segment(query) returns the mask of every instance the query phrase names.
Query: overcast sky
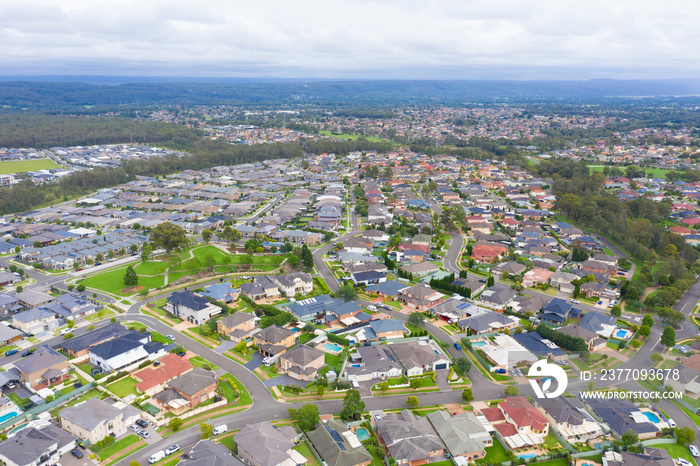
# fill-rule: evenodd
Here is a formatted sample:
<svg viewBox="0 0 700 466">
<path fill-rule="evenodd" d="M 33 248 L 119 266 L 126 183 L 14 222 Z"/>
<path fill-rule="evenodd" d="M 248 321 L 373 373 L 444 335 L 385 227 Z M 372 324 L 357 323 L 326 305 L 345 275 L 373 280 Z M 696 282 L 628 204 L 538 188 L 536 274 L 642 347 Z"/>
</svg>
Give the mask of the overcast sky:
<svg viewBox="0 0 700 466">
<path fill-rule="evenodd" d="M 700 76 L 700 5 L 688 0 L 452 0 L 448 1 L 378 0 L 170 0 L 166 1 L 144 0 L 0 0 L 0 75 L 62 75 L 66 74 L 223 77 L 472 79 L 683 78 Z"/>
</svg>

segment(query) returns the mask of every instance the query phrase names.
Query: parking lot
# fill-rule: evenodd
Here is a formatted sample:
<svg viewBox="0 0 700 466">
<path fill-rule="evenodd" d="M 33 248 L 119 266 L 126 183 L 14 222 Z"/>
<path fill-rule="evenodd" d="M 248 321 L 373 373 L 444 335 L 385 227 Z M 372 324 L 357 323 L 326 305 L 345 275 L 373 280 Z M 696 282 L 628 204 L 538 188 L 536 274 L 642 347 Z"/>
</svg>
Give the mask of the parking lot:
<svg viewBox="0 0 700 466">
<path fill-rule="evenodd" d="M 85 466 L 96 465 L 97 463 L 89 458 L 90 454 L 89 450 L 78 449 L 83 453 L 83 458 L 79 459 L 75 457 L 69 452 L 61 456 L 59 461 L 62 466 Z"/>
</svg>

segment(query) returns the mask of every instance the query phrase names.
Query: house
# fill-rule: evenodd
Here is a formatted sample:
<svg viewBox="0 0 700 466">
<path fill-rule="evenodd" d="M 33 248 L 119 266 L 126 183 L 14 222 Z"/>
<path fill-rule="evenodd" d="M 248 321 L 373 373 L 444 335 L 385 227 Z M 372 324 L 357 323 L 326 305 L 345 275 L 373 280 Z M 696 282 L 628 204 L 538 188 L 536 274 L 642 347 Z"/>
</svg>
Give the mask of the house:
<svg viewBox="0 0 700 466">
<path fill-rule="evenodd" d="M 463 319 L 457 322 L 457 326 L 465 330 L 468 334 L 475 335 L 500 331 L 504 329 L 512 330 L 520 326 L 520 320 L 516 317 L 488 311 L 474 316 Z"/>
<path fill-rule="evenodd" d="M 217 379 L 214 373 L 199 367 L 174 379 L 167 384 L 167 388 L 153 397 L 152 399 L 164 409 L 168 410 L 174 414 L 179 415 L 188 410 L 196 407 L 200 404 L 210 399 L 215 397 L 215 391 L 217 383 Z"/>
<path fill-rule="evenodd" d="M 568 272 L 559 271 L 550 276 L 550 284 L 555 287 L 559 289 L 562 293 L 574 293 L 575 287 L 570 283 L 574 280 L 579 279 L 578 275 L 573 274 Z"/>
<path fill-rule="evenodd" d="M 23 333 L 16 329 L 12 328 L 8 325 L 4 324 L 0 324 L 0 345 L 5 346 L 9 345 L 15 341 L 19 341 L 23 339 Z"/>
<path fill-rule="evenodd" d="M 498 406 L 502 411 L 507 422 L 515 426 L 517 437 L 503 435 L 498 426 L 494 426 L 502 435 L 511 449 L 518 448 L 528 445 L 538 445 L 543 443 L 549 433 L 549 420 L 533 406 L 528 399 L 522 396 L 516 397 L 508 397 L 502 402 L 498 403 Z M 519 444 L 521 440 L 524 444 Z"/>
<path fill-rule="evenodd" d="M 542 308 L 542 312 L 539 319 L 559 324 L 564 323 L 568 318 L 580 316 L 581 312 L 580 310 L 573 308 L 572 304 L 560 298 L 555 298 Z"/>
<path fill-rule="evenodd" d="M 234 288 L 229 282 L 225 282 L 212 284 L 204 288 L 204 291 L 199 293 L 206 298 L 225 303 L 230 303 L 235 302 L 238 298 L 240 293 L 240 289 Z"/>
<path fill-rule="evenodd" d="M 511 337 L 530 352 L 540 358 L 547 358 L 553 361 L 560 361 L 568 359 L 568 353 L 567 353 L 554 343 L 549 340 L 544 338 L 536 332 L 524 333 L 511 335 Z"/>
<path fill-rule="evenodd" d="M 527 268 L 526 266 L 520 263 L 513 261 L 501 263 L 493 267 L 491 273 L 495 278 L 499 279 L 503 276 L 504 272 L 508 272 L 508 276 L 513 276 L 518 275 L 524 272 Z"/>
<path fill-rule="evenodd" d="M 442 410 L 438 410 L 430 413 L 426 416 L 442 441 L 453 458 L 463 458 L 467 461 L 471 462 L 477 459 L 485 457 L 485 448 L 493 445 L 493 441 L 489 432 L 483 424 L 477 419 L 476 415 L 470 412 L 466 412 L 453 416 L 448 412 Z"/>
<path fill-rule="evenodd" d="M 50 331 L 59 327 L 60 323 L 55 314 L 52 313 L 42 308 L 34 308 L 12 316 L 12 326 L 20 330 L 28 335 L 35 335 Z"/>
<path fill-rule="evenodd" d="M 379 379 L 395 378 L 402 375 L 403 369 L 387 345 L 377 345 L 375 346 L 360 346 L 350 357 L 354 363 L 346 365 L 346 373 L 349 379 L 361 382 Z"/>
<path fill-rule="evenodd" d="M 539 358 L 533 354 L 509 335 L 501 334 L 493 336 L 493 343 L 481 347 L 480 349 L 486 358 L 492 362 L 495 368 L 510 369 L 521 363 L 535 363 Z"/>
<path fill-rule="evenodd" d="M 343 250 L 346 252 L 368 255 L 372 253 L 374 241 L 372 240 L 360 238 L 351 238 L 343 243 Z"/>
<path fill-rule="evenodd" d="M 166 354 L 165 346 L 161 343 L 151 341 L 151 336 L 149 332 L 141 333 L 133 330 L 127 333 L 90 347 L 88 351 L 89 357 L 91 364 L 99 367 L 106 373 L 120 370 L 139 362 L 147 360 L 154 360 Z"/>
<path fill-rule="evenodd" d="M 517 295 L 517 293 L 509 288 L 502 285 L 493 285 L 482 292 L 478 299 L 480 301 L 486 306 L 495 309 L 501 309 L 507 307 L 510 303 Z"/>
<path fill-rule="evenodd" d="M 18 299 L 19 299 L 19 303 L 26 308 L 30 309 L 48 304 L 54 300 L 54 297 L 48 294 L 38 291 L 30 289 L 26 289 L 21 292 L 15 294 Z"/>
<path fill-rule="evenodd" d="M 333 419 L 325 423 L 320 425 L 314 430 L 309 432 L 307 436 L 319 456 L 327 466 L 368 466 L 373 460 L 372 456 L 358 439 L 356 435 L 347 428 L 345 424 L 339 420 Z"/>
<path fill-rule="evenodd" d="M 236 312 L 225 317 L 217 321 L 217 332 L 228 337 L 236 343 L 248 338 L 251 332 L 255 327 L 255 315 L 251 313 L 241 312 Z"/>
<path fill-rule="evenodd" d="M 507 252 L 507 247 L 503 245 L 495 243 L 491 243 L 487 244 L 478 244 L 472 248 L 472 258 L 479 263 L 494 263 L 499 257 Z"/>
<path fill-rule="evenodd" d="M 23 279 L 18 274 L 10 272 L 0 271 L 0 287 L 5 287 L 9 285 L 11 286 L 21 282 Z"/>
<path fill-rule="evenodd" d="M 430 262 L 418 262 L 416 263 L 410 263 L 399 267 L 401 270 L 415 277 L 419 277 L 431 274 L 439 271 L 441 269 L 437 265 Z"/>
<path fill-rule="evenodd" d="M 244 464 L 251 466 L 294 466 L 307 463 L 306 458 L 294 449 L 296 442 L 297 434 L 293 427 L 289 426 L 274 427 L 269 421 L 246 425 L 232 437 L 237 447 L 237 452 Z"/>
<path fill-rule="evenodd" d="M 540 268 L 534 268 L 524 274 L 522 283 L 526 287 L 532 287 L 538 284 L 542 284 L 547 283 L 550 279 L 554 272 Z"/>
<path fill-rule="evenodd" d="M 546 298 L 540 295 L 534 295 L 532 296 L 520 296 L 511 302 L 510 309 L 514 312 L 522 314 L 530 313 L 530 316 L 540 312 L 541 308 L 547 304 L 552 298 Z"/>
<path fill-rule="evenodd" d="M 111 404 L 98 398 L 91 398 L 84 402 L 64 409 L 59 412 L 61 428 L 72 434 L 93 444 L 110 435 L 118 436 L 127 432 L 127 428 L 140 418 L 141 410 L 122 403 Z"/>
<path fill-rule="evenodd" d="M 381 283 L 386 282 L 387 279 L 386 274 L 376 271 L 366 271 L 352 274 L 350 278 L 356 285 L 367 286 L 373 284 L 377 284 Z"/>
<path fill-rule="evenodd" d="M 273 356 L 282 353 L 295 344 L 295 339 L 296 333 L 290 330 L 281 327 L 277 325 L 271 325 L 254 334 L 254 338 L 253 343 L 258 346 L 259 352 L 265 356 Z"/>
<path fill-rule="evenodd" d="M 595 282 L 588 282 L 581 285 L 579 289 L 581 294 L 582 294 L 588 298 L 598 297 L 605 291 L 606 287 L 604 283 L 593 281 Z"/>
<path fill-rule="evenodd" d="M 392 299 L 396 298 L 402 290 L 408 288 L 407 285 L 396 280 L 387 281 L 371 285 L 366 287 L 365 291 L 367 294 L 374 295 L 385 298 Z"/>
<path fill-rule="evenodd" d="M 697 398 L 700 394 L 700 370 L 688 366 L 680 363 L 673 368 L 674 376 L 667 375 L 664 382 L 664 386 L 671 386 L 674 391 L 683 393 L 685 395 L 692 398 Z"/>
<path fill-rule="evenodd" d="M 212 317 L 221 313 L 221 308 L 211 303 L 204 297 L 195 293 L 187 291 L 174 291 L 171 296 L 167 298 L 166 306 L 166 310 L 174 315 L 197 325 L 201 325 L 212 318 Z"/>
<path fill-rule="evenodd" d="M 587 398 L 585 401 L 593 410 L 618 436 L 622 436 L 627 430 L 632 429 L 638 436 L 640 440 L 653 438 L 660 429 L 645 416 L 641 409 L 628 400 L 624 399 L 605 399 Z"/>
<path fill-rule="evenodd" d="M 210 439 L 205 439 L 198 442 L 189 452 L 187 459 L 181 461 L 180 464 L 188 466 L 245 466 L 242 462 L 232 454 L 230 450 L 219 443 L 216 443 Z"/>
<path fill-rule="evenodd" d="M 396 358 L 402 366 L 407 376 L 416 376 L 421 375 L 427 371 L 429 372 L 448 369 L 451 362 L 442 349 L 432 340 L 420 340 L 400 343 L 393 343 L 389 345 Z"/>
<path fill-rule="evenodd" d="M 103 308 L 103 306 L 92 301 L 87 296 L 72 292 L 66 293 L 60 296 L 54 301 L 44 306 L 44 308 L 54 313 L 60 318 L 74 320 L 80 318 L 84 318 L 95 313 Z"/>
<path fill-rule="evenodd" d="M 60 457 L 75 448 L 77 437 L 49 423 L 40 429 L 33 427 L 28 427 L 20 430 L 11 437 L 0 443 L 0 461 L 6 465 L 37 466 L 47 464 L 58 464 Z"/>
<path fill-rule="evenodd" d="M 623 451 L 617 452 L 613 451 L 609 451 L 604 454 L 603 460 L 607 466 L 627 466 L 631 465 L 652 466 L 675 466 L 676 462 L 666 449 L 645 447 L 643 453 L 632 453 L 628 451 Z"/>
<path fill-rule="evenodd" d="M 426 285 L 422 283 L 403 289 L 398 296 L 398 300 L 410 307 L 419 310 L 425 310 L 441 302 L 444 295 L 438 292 Z"/>
<path fill-rule="evenodd" d="M 557 328 L 557 332 L 575 337 L 584 339 L 587 345 L 589 351 L 595 351 L 607 348 L 606 340 L 600 338 L 598 334 L 574 324 L 571 324 L 566 326 Z"/>
<path fill-rule="evenodd" d="M 46 345 L 37 348 L 33 353 L 26 357 L 14 362 L 15 366 L 20 372 L 21 380 L 32 387 L 49 386 L 56 384 L 68 378 L 68 358 L 59 353 Z"/>
<path fill-rule="evenodd" d="M 426 464 L 430 459 L 444 454 L 445 447 L 427 417 L 417 416 L 411 411 L 406 409 L 399 413 L 393 413 L 386 416 L 376 422 L 378 436 L 386 451 L 388 457 L 392 457 L 398 465 L 418 466 Z"/>
<path fill-rule="evenodd" d="M 465 301 L 455 298 L 451 298 L 430 308 L 430 313 L 448 322 L 453 323 L 463 318 L 474 316 L 487 312 L 487 310 Z"/>
<path fill-rule="evenodd" d="M 589 311 L 581 320 L 577 326 L 595 333 L 606 338 L 610 338 L 616 329 L 616 317 L 597 311 Z"/>
<path fill-rule="evenodd" d="M 554 398 L 535 398 L 534 402 L 544 414 L 553 429 L 569 443 L 583 443 L 599 437 L 604 434 L 599 423 L 592 418 L 583 408 L 577 408 L 573 403 L 578 401 L 573 402 L 563 396 Z"/>
<path fill-rule="evenodd" d="M 277 284 L 281 293 L 288 297 L 293 297 L 299 294 L 305 294 L 311 292 L 313 289 L 313 279 L 310 274 L 303 272 L 296 272 L 283 275 L 273 276 L 273 278 Z"/>
<path fill-rule="evenodd" d="M 255 276 L 255 283 L 245 283 L 241 285 L 241 290 L 242 294 L 257 303 L 270 303 L 280 299 L 280 294 L 279 285 L 273 278 L 266 276 Z"/>
<path fill-rule="evenodd" d="M 115 323 L 102 328 L 97 329 L 80 336 L 71 339 L 65 340 L 59 343 L 59 349 L 63 350 L 71 357 L 76 358 L 88 355 L 90 347 L 100 344 L 112 339 L 123 335 L 129 333 L 128 329 L 118 323 Z"/>
<path fill-rule="evenodd" d="M 593 260 L 584 260 L 586 261 L 579 262 L 576 267 L 587 272 L 603 274 L 608 275 L 614 274 L 617 270 L 617 265 L 611 265 L 605 262 L 601 262 Z"/>
<path fill-rule="evenodd" d="M 18 313 L 24 309 L 19 303 L 19 299 L 15 296 L 5 293 L 0 292 L 0 319 L 5 320 L 10 319 L 12 315 Z"/>
<path fill-rule="evenodd" d="M 133 373 L 132 377 L 137 381 L 136 388 L 138 392 L 152 396 L 164 390 L 167 383 L 184 374 L 194 369 L 194 367 L 187 358 L 178 356 L 174 353 L 170 353 L 159 359 L 160 364 L 157 367 L 152 365 L 141 370 Z"/>
<path fill-rule="evenodd" d="M 318 376 L 318 370 L 325 365 L 325 352 L 305 345 L 299 345 L 281 355 L 278 359 L 278 367 L 280 373 L 285 373 L 294 379 L 307 381 Z"/>
</svg>

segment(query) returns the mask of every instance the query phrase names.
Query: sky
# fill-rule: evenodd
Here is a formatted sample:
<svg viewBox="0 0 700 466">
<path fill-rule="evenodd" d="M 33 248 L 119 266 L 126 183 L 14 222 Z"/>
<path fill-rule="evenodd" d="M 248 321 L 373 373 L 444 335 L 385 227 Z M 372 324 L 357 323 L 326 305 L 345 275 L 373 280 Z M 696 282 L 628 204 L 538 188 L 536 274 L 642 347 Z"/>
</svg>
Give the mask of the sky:
<svg viewBox="0 0 700 466">
<path fill-rule="evenodd" d="M 560 80 L 602 78 L 637 79 L 697 78 L 700 74 L 700 29 L 696 25 L 700 10 L 700 3 L 672 0 L 432 0 L 428 1 L 398 0 L 232 0 L 93 0 L 0 0 L 0 75 L 70 75 L 319 78 L 348 79 L 528 79 Z"/>
</svg>

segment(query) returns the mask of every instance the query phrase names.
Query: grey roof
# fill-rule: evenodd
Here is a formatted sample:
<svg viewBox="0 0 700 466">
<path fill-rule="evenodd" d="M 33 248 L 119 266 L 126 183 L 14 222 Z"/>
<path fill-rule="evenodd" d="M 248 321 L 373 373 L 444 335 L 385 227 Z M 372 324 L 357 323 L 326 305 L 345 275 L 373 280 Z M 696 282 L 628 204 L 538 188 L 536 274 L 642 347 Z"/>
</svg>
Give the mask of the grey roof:
<svg viewBox="0 0 700 466">
<path fill-rule="evenodd" d="M 127 333 L 108 340 L 102 343 L 96 345 L 90 348 L 90 353 L 94 354 L 103 359 L 107 360 L 143 346 L 149 341 L 150 333 L 142 333 L 132 330 Z"/>
<path fill-rule="evenodd" d="M 463 328 L 469 328 L 476 332 L 480 332 L 492 329 L 494 323 L 505 325 L 513 324 L 513 321 L 508 316 L 493 312 L 487 312 L 458 321 L 458 325 Z"/>
<path fill-rule="evenodd" d="M 88 431 L 91 431 L 103 423 L 113 421 L 120 418 L 124 420 L 139 414 L 139 410 L 129 405 L 122 408 L 118 408 L 98 398 L 91 398 L 83 403 L 63 409 L 59 413 L 59 417 L 68 421 Z"/>
<path fill-rule="evenodd" d="M 49 319 L 55 319 L 55 315 L 52 313 L 42 308 L 34 308 L 23 312 L 13 315 L 13 319 L 23 323 L 30 323 L 38 320 Z"/>
<path fill-rule="evenodd" d="M 176 291 L 168 298 L 168 302 L 181 306 L 183 306 L 196 311 L 203 310 L 209 306 L 209 300 L 190 291 Z"/>
<path fill-rule="evenodd" d="M 511 335 L 511 337 L 523 346 L 529 351 L 539 357 L 558 356 L 562 356 L 567 354 L 565 351 L 552 342 L 544 338 L 536 332 L 524 333 Z"/>
<path fill-rule="evenodd" d="M 394 368 L 401 370 L 401 365 L 400 365 L 391 351 L 384 345 L 379 345 L 375 346 L 362 346 L 357 349 L 357 353 L 361 356 L 365 371 L 385 373 Z M 348 371 L 353 368 L 348 367 Z"/>
<path fill-rule="evenodd" d="M 299 345 L 284 353 L 280 358 L 290 361 L 292 364 L 304 367 L 321 357 L 325 357 L 325 352 L 321 351 L 321 350 L 304 345 Z"/>
<path fill-rule="evenodd" d="M 67 360 L 67 358 L 61 354 L 45 345 L 40 347 L 30 355 L 24 358 L 19 360 L 14 363 L 16 367 L 26 374 L 30 374 L 43 369 L 47 369 L 57 364 Z"/>
<path fill-rule="evenodd" d="M 95 345 L 129 332 L 129 330 L 120 324 L 116 323 L 107 326 L 100 329 L 96 329 L 81 336 L 71 339 L 62 341 L 59 345 L 59 347 L 76 352 L 81 351 Z"/>
<path fill-rule="evenodd" d="M 258 334 L 262 340 L 273 344 L 278 343 L 282 341 L 295 333 L 295 332 L 281 327 L 277 325 L 272 325 L 261 330 Z"/>
<path fill-rule="evenodd" d="M 407 370 L 419 366 L 426 366 L 438 360 L 448 359 L 442 354 L 436 354 L 435 350 L 430 345 L 417 341 L 409 341 L 411 342 L 395 343 L 389 346 L 403 367 Z"/>
<path fill-rule="evenodd" d="M 231 451 L 222 445 L 209 439 L 198 441 L 190 452 L 189 458 L 181 464 L 189 466 L 245 466 L 242 462 L 232 455 Z"/>
<path fill-rule="evenodd" d="M 255 318 L 255 315 L 244 312 L 237 312 L 224 317 L 221 321 L 224 326 L 232 328 L 242 324 L 251 320 Z"/>
<path fill-rule="evenodd" d="M 28 289 L 16 294 L 17 297 L 22 301 L 33 307 L 52 301 L 54 299 L 52 296 L 45 293 L 30 289 Z"/>
<path fill-rule="evenodd" d="M 431 456 L 431 452 L 440 452 L 444 451 L 444 446 L 427 417 L 417 416 L 409 410 L 405 410 L 398 414 L 391 414 L 376 422 L 377 430 L 389 452 L 390 456 L 398 460 L 413 461 L 428 460 Z"/>
<path fill-rule="evenodd" d="M 275 278 L 280 285 L 287 287 L 295 285 L 295 279 L 299 279 L 305 282 L 312 282 L 312 278 L 310 274 L 303 272 L 296 272 L 288 274 L 276 276 Z"/>
<path fill-rule="evenodd" d="M 587 342 L 598 337 L 597 333 L 591 331 L 587 329 L 575 324 L 571 324 L 557 329 L 557 332 L 561 333 L 575 337 L 582 338 Z"/>
<path fill-rule="evenodd" d="M 21 430 L 12 437 L 0 443 L 0 455 L 6 458 L 15 464 L 22 465 L 32 464 L 39 461 L 40 457 L 53 451 L 55 446 L 60 449 L 74 442 L 78 439 L 69 433 L 53 425 L 49 425 L 44 427 L 40 430 L 33 427 Z"/>
<path fill-rule="evenodd" d="M 479 300 L 496 304 L 501 305 L 506 303 L 515 297 L 517 293 L 509 288 L 506 288 L 502 286 L 495 285 L 488 288 L 480 295 Z"/>
<path fill-rule="evenodd" d="M 18 330 L 5 325 L 0 325 L 0 341 L 6 341 L 16 337 L 17 336 L 21 336 L 22 332 Z"/>
<path fill-rule="evenodd" d="M 355 466 L 368 461 L 372 461 L 372 455 L 361 445 L 353 447 L 343 433 L 348 432 L 348 429 L 343 422 L 333 419 L 326 424 L 322 424 L 314 430 L 308 433 L 307 436 L 311 441 L 316 450 L 328 466 Z"/>
<path fill-rule="evenodd" d="M 296 433 L 292 427 L 286 426 L 278 429 L 271 425 L 269 421 L 260 423 L 247 425 L 234 435 L 234 441 L 239 449 L 243 449 L 248 455 L 264 466 L 275 466 L 289 459 L 290 455 L 285 452 L 294 447 L 294 440 L 296 437 Z"/>
<path fill-rule="evenodd" d="M 216 383 L 217 379 L 213 372 L 212 372 L 199 367 L 191 371 L 176 378 L 168 383 L 169 387 L 187 395 L 193 395 L 204 388 Z"/>
<path fill-rule="evenodd" d="M 603 325 L 607 325 L 614 326 L 616 323 L 616 318 L 612 316 L 596 311 L 589 311 L 581 320 L 578 325 L 580 327 L 590 331 L 596 333 L 603 330 Z"/>
<path fill-rule="evenodd" d="M 558 397 L 554 398 L 547 398 L 537 399 L 536 403 L 559 424 L 564 423 L 574 426 L 583 424 L 588 417 L 588 416 L 575 407 L 564 397 Z"/>
<path fill-rule="evenodd" d="M 408 287 L 407 285 L 399 282 L 395 280 L 388 280 L 388 281 L 381 283 L 370 285 L 365 289 L 369 292 L 380 292 L 386 295 L 391 296 L 397 296 L 400 291 Z"/>
<path fill-rule="evenodd" d="M 484 450 L 486 441 L 490 440 L 490 434 L 472 412 L 465 412 L 456 416 L 451 416 L 447 411 L 435 411 L 426 415 L 431 423 L 451 454 L 457 456 Z"/>
<path fill-rule="evenodd" d="M 658 430 L 652 422 L 635 422 L 630 414 L 640 410 L 633 403 L 628 400 L 622 399 L 611 400 L 590 398 L 585 401 L 618 435 L 623 435 L 629 428 L 639 434 L 646 433 L 657 432 Z"/>
</svg>

